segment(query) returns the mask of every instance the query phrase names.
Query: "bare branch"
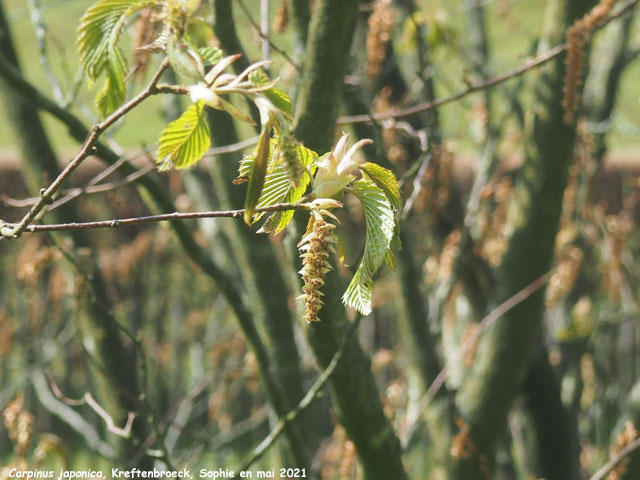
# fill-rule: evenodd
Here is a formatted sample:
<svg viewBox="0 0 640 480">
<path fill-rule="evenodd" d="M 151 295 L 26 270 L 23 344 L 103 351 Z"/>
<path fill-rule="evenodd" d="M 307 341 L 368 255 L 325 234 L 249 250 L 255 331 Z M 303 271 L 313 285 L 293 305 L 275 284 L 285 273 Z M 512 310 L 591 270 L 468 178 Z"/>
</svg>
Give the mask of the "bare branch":
<svg viewBox="0 0 640 480">
<path fill-rule="evenodd" d="M 235 476 L 238 477 L 240 471 L 246 470 L 265 453 L 267 449 L 271 447 L 283 431 L 287 425 L 295 420 L 301 412 L 307 408 L 312 403 L 331 376 L 338 364 L 348 344 L 363 317 L 359 314 L 346 331 L 341 343 L 328 365 L 316 380 L 307 393 L 295 407 L 285 415 L 281 417 L 275 427 L 243 462 L 239 468 L 237 468 Z"/>
<path fill-rule="evenodd" d="M 165 59 L 147 87 L 136 96 L 120 107 L 102 122 L 93 126 L 85 140 L 80 150 L 71 161 L 49 187 L 42 190 L 38 201 L 18 224 L 13 226 L 10 232 L 5 228 L 1 229 L 0 236 L 11 238 L 17 238 L 24 232 L 31 223 L 51 200 L 53 196 L 65 180 L 82 162 L 82 161 L 95 152 L 97 148 L 95 144 L 102 133 L 148 97 L 159 92 L 156 87 L 161 75 L 168 66 L 168 60 Z"/>
<path fill-rule="evenodd" d="M 93 398 L 90 393 L 87 392 L 83 397 L 88 405 L 105 421 L 108 431 L 116 435 L 126 438 L 130 436 L 132 426 L 135 415 L 133 412 L 129 412 L 127 422 L 124 428 L 120 428 L 116 426 L 112 418 Z"/>
<path fill-rule="evenodd" d="M 58 396 L 59 390 L 54 382 L 49 381 L 50 385 L 56 388 L 54 392 L 58 398 L 57 400 L 47 388 L 47 381 L 42 371 L 38 369 L 31 374 L 31 381 L 38 399 L 43 406 L 50 412 L 55 415 L 67 424 L 75 431 L 81 435 L 88 446 L 104 457 L 112 460 L 116 458 L 116 454 L 112 447 L 103 441 L 93 425 L 82 417 L 81 415 L 70 407 L 65 405 L 66 401 L 60 401 Z"/>
<path fill-rule="evenodd" d="M 294 60 L 283 50 L 273 44 L 268 35 L 265 35 L 259 25 L 255 21 L 252 17 L 249 10 L 242 0 L 237 0 L 238 5 L 239 4 L 245 15 L 255 30 L 262 39 L 266 41 L 271 48 L 283 57 L 284 57 L 286 61 L 290 63 L 297 71 L 301 70 Z"/>
<path fill-rule="evenodd" d="M 492 87 L 508 80 L 519 76 L 530 70 L 541 66 L 565 52 L 568 44 L 564 43 L 555 47 L 547 52 L 532 59 L 525 61 L 521 66 L 485 81 L 470 85 L 465 89 L 444 97 L 422 103 L 403 109 L 393 110 L 387 113 L 370 115 L 366 114 L 350 116 L 344 116 L 337 119 L 337 124 L 348 124 L 368 122 L 377 122 L 382 120 L 402 118 L 407 117 L 443 106 L 458 100 L 469 95 Z M 639 0 L 631 0 L 626 4 L 617 12 L 611 16 L 597 28 L 601 28 L 613 20 L 622 17 L 628 12 L 637 4 Z"/>
<path fill-rule="evenodd" d="M 207 211 L 197 212 L 178 212 L 138 217 L 134 217 L 88 222 L 59 224 L 37 225 L 29 225 L 24 228 L 22 232 L 31 233 L 58 231 L 81 230 L 107 228 L 117 228 L 124 226 L 136 225 L 146 223 L 176 220 L 211 218 L 222 218 L 226 217 L 239 218 L 244 214 L 245 209 L 239 209 L 237 210 Z M 274 212 L 290 210 L 308 210 L 313 206 L 308 203 L 282 203 L 271 206 L 254 209 L 256 213 Z M 10 223 L 4 223 L 0 222 L 0 227 L 3 231 L 7 229 L 12 230 L 16 229 L 19 225 Z M 18 238 L 8 235 L 4 235 L 8 238 Z"/>
<path fill-rule="evenodd" d="M 39 59 L 48 81 L 52 88 L 53 96 L 60 105 L 64 102 L 64 96 L 60 84 L 51 69 L 47 54 L 47 43 L 46 36 L 47 28 L 42 13 L 41 5 L 39 0 L 28 0 L 28 5 L 30 12 L 31 20 L 33 24 L 37 39 Z"/>
<path fill-rule="evenodd" d="M 612 458 L 591 477 L 590 476 L 589 480 L 602 480 L 606 476 L 625 458 L 629 455 L 636 450 L 640 448 L 640 438 L 637 438 L 620 451 L 619 453 Z"/>
<path fill-rule="evenodd" d="M 108 431 L 118 436 L 126 438 L 130 436 L 132 426 L 135 415 L 133 412 L 129 412 L 127 421 L 124 428 L 117 427 L 113 419 L 99 404 L 92 396 L 89 392 L 86 392 L 81 400 L 77 400 L 71 399 L 63 395 L 51 374 L 47 372 L 47 377 L 52 391 L 56 397 L 68 405 L 79 406 L 85 404 L 95 411 L 104 421 L 107 427 Z"/>
<path fill-rule="evenodd" d="M 506 300 L 494 309 L 479 322 L 478 326 L 462 345 L 459 351 L 447 362 L 420 401 L 417 408 L 413 411 L 413 415 L 408 415 L 403 425 L 400 430 L 400 435 L 405 441 L 410 437 L 419 417 L 444 384 L 451 367 L 461 359 L 476 343 L 487 329 L 505 314 L 514 308 L 544 286 L 549 280 L 550 272 L 547 272 L 518 292 Z"/>
</svg>

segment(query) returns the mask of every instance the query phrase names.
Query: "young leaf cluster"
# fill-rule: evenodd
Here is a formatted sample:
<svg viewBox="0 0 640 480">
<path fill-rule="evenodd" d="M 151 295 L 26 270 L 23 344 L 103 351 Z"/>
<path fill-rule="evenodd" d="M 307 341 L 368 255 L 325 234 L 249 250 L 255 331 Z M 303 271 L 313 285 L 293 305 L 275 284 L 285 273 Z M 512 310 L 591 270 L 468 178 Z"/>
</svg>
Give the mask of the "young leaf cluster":
<svg viewBox="0 0 640 480">
<path fill-rule="evenodd" d="M 345 194 L 353 194 L 362 204 L 366 221 L 366 237 L 363 256 L 343 297 L 343 303 L 366 315 L 371 312 L 375 273 L 385 260 L 392 268 L 395 264 L 394 252 L 399 248 L 395 211 L 400 205 L 399 184 L 392 172 L 378 165 L 362 162 L 358 151 L 372 140 L 364 139 L 349 147 L 349 135 L 343 134 L 332 151 L 320 156 L 297 141 L 290 132 L 293 109 L 289 98 L 261 69 L 267 62 L 256 62 L 237 75 L 226 71 L 240 55 L 225 55 L 216 47 L 198 47 L 186 32 L 200 2 L 196 0 L 98 0 L 83 16 L 79 30 L 78 43 L 83 69 L 92 83 L 105 73 L 105 84 L 96 97 L 96 106 L 102 115 L 109 115 L 125 101 L 128 65 L 118 44 L 123 28 L 135 14 L 146 8 L 154 9 L 157 24 L 153 25 L 158 36 L 144 49 L 164 54 L 172 67 L 188 85 L 181 89 L 188 92 L 192 103 L 180 117 L 168 124 L 160 134 L 157 161 L 161 170 L 191 167 L 204 157 L 210 145 L 209 126 L 205 109 L 212 108 L 224 111 L 239 121 L 254 124 L 253 119 L 230 101 L 229 94 L 238 94 L 251 100 L 260 112 L 261 131 L 255 149 L 240 161 L 238 183 L 247 183 L 244 220 L 249 224 L 264 220 L 259 231 L 277 234 L 286 229 L 293 217 L 294 210 L 273 211 L 267 216 L 256 209 L 307 201 L 311 212 L 310 225 L 300 244 L 304 265 L 301 273 L 305 281 L 304 296 L 308 320 L 315 320 L 322 304 L 320 288 L 324 282 L 324 274 L 330 267 L 326 255 L 336 246 L 343 251 L 343 241 L 334 233 L 336 218 L 332 211 L 343 206 L 340 201 Z"/>
</svg>

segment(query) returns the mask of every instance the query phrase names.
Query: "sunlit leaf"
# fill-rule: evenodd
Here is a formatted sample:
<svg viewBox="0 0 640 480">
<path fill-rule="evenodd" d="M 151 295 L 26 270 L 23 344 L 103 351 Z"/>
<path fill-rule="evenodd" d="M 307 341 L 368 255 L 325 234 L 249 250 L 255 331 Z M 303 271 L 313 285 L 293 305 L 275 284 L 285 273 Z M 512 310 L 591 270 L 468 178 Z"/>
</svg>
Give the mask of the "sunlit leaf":
<svg viewBox="0 0 640 480">
<path fill-rule="evenodd" d="M 364 253 L 361 261 L 343 297 L 343 303 L 355 309 L 364 315 L 371 313 L 374 281 L 373 277 L 384 260 L 392 240 L 395 226 L 395 221 L 392 207 L 384 191 L 373 182 L 365 180 L 354 182 L 350 190 L 359 199 L 363 206 L 365 214 L 366 230 L 366 237 Z"/>
<path fill-rule="evenodd" d="M 192 105 L 177 119 L 169 124 L 160 135 L 157 159 L 161 170 L 166 170 L 172 168 L 187 168 L 198 162 L 210 147 L 209 127 L 203 110 L 204 106 L 202 102 L 197 102 Z"/>
<path fill-rule="evenodd" d="M 258 142 L 253 160 L 253 166 L 249 178 L 249 183 L 245 203 L 245 210 L 244 219 L 247 224 L 252 224 L 252 218 L 262 193 L 269 161 L 270 153 L 270 138 L 269 138 L 271 127 L 263 129 L 259 137 Z"/>
<path fill-rule="evenodd" d="M 243 122 L 247 123 L 251 125 L 255 125 L 255 123 L 251 117 L 240 110 L 229 102 L 218 96 L 218 99 L 223 107 L 225 111 L 235 118 Z"/>
<path fill-rule="evenodd" d="M 291 180 L 287 165 L 283 164 L 275 165 L 266 176 L 265 182 L 262 194 L 258 203 L 258 207 L 264 207 L 274 205 L 280 203 L 295 203 L 300 201 L 306 192 L 310 180 L 309 175 L 305 172 L 303 176 L 299 179 L 297 186 Z M 274 212 L 265 223 L 261 229 L 261 232 L 273 232 L 277 234 L 284 230 L 290 222 L 295 213 L 292 209 L 280 212 Z M 299 160 L 302 166 L 307 168 L 312 175 L 315 170 L 315 162 L 317 155 L 315 152 L 301 145 L 295 148 Z M 259 214 L 254 219 L 255 222 L 262 216 Z"/>
<path fill-rule="evenodd" d="M 292 106 L 291 101 L 287 94 L 274 87 L 267 90 L 261 92 L 273 105 L 287 117 L 292 118 L 293 116 L 293 110 Z"/>
<path fill-rule="evenodd" d="M 265 85 L 269 83 L 269 79 L 268 77 L 263 71 L 259 70 L 254 70 L 249 74 L 248 78 L 250 82 L 257 86 L 261 86 Z"/>
<path fill-rule="evenodd" d="M 222 50 L 216 47 L 205 47 L 198 50 L 200 55 L 205 66 L 213 65 L 219 62 L 223 58 L 223 54 Z"/>
<path fill-rule="evenodd" d="M 102 114 L 107 115 L 117 108 L 124 100 L 126 91 L 124 84 L 127 67 L 121 52 L 117 45 L 122 30 L 128 17 L 144 8 L 156 4 L 155 0 L 99 0 L 85 12 L 80 22 L 77 41 L 80 55 L 80 62 L 85 72 L 91 81 L 95 81 L 103 71 L 107 70 L 107 81 L 96 99 L 96 103 Z"/>
<path fill-rule="evenodd" d="M 109 56 L 107 70 L 106 80 L 104 85 L 96 96 L 95 101 L 96 107 L 102 116 L 106 117 L 118 108 L 126 100 L 126 88 L 124 80 L 126 76 L 126 63 L 116 48 Z"/>
<path fill-rule="evenodd" d="M 389 170 L 381 166 L 374 163 L 367 162 L 360 167 L 371 179 L 379 187 L 384 191 L 392 206 L 397 209 L 400 208 L 401 204 L 400 189 L 398 181 L 393 173 Z"/>
<path fill-rule="evenodd" d="M 393 270 L 396 270 L 397 266 L 397 254 L 402 250 L 402 246 L 399 235 L 397 224 L 391 241 L 389 250 L 385 253 L 385 261 L 386 265 Z"/>
</svg>

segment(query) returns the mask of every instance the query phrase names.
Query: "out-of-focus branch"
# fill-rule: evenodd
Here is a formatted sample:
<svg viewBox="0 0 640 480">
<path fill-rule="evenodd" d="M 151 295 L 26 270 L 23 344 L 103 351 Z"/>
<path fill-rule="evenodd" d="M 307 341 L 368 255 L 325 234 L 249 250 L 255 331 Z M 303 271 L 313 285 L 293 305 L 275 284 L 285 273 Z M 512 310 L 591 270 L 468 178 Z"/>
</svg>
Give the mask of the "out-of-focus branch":
<svg viewBox="0 0 640 480">
<path fill-rule="evenodd" d="M 448 361 L 436 378 L 420 401 L 418 407 L 413 411 L 413 415 L 407 417 L 399 433 L 405 444 L 412 433 L 416 425 L 420 415 L 442 387 L 453 364 L 459 362 L 468 351 L 476 345 L 479 340 L 481 335 L 494 323 L 505 314 L 521 303 L 544 286 L 547 282 L 549 278 L 550 273 L 546 273 L 537 279 L 505 301 L 494 309 L 479 322 L 478 327 L 464 342 L 461 346 L 458 354 Z"/>
<path fill-rule="evenodd" d="M 40 402 L 47 410 L 61 419 L 75 431 L 83 437 L 88 446 L 106 458 L 111 459 L 116 459 L 116 452 L 106 443 L 102 440 L 92 424 L 85 420 L 82 416 L 67 405 L 68 402 L 64 400 L 57 400 L 51 393 L 47 387 L 47 381 L 44 374 L 41 370 L 35 370 L 31 375 L 31 381 L 37 397 Z M 61 398 L 58 394 L 59 390 L 56 385 L 54 391 L 56 397 Z"/>
<path fill-rule="evenodd" d="M 53 196 L 62 184 L 85 159 L 97 151 L 95 144 L 102 133 L 121 118 L 151 95 L 157 93 L 156 86 L 163 72 L 168 66 L 168 60 L 164 60 L 148 85 L 145 89 L 114 112 L 103 121 L 93 126 L 79 151 L 55 180 L 45 189 L 41 193 L 38 201 L 17 225 L 12 226 L 11 232 L 4 228 L 0 231 L 0 236 L 11 238 L 17 238 L 25 231 L 30 224 L 51 200 Z"/>
<path fill-rule="evenodd" d="M 294 421 L 302 411 L 309 407 L 316 398 L 332 374 L 342 357 L 347 345 L 353 334 L 356 330 L 363 316 L 359 315 L 350 326 L 343 338 L 339 348 L 333 356 L 329 364 L 323 371 L 299 403 L 290 411 L 285 415 L 280 418 L 277 424 L 269 434 L 242 463 L 240 467 L 236 469 L 235 477 L 239 476 L 239 472 L 246 470 L 266 452 L 274 443 L 288 424 Z"/>
<path fill-rule="evenodd" d="M 605 478 L 617 465 L 629 455 L 636 450 L 640 448 L 640 438 L 637 438 L 620 451 L 619 453 L 612 458 L 591 477 L 590 476 L 589 480 L 601 480 Z"/>
<path fill-rule="evenodd" d="M 89 392 L 86 392 L 81 400 L 77 400 L 71 399 L 63 395 L 52 376 L 48 375 L 49 383 L 53 392 L 59 400 L 67 404 L 77 406 L 85 404 L 89 406 L 97 414 L 102 418 L 106 425 L 109 432 L 124 438 L 129 438 L 135 415 L 133 412 L 129 412 L 126 424 L 123 428 L 116 426 L 112 416 L 102 408 Z"/>
<path fill-rule="evenodd" d="M 279 54 L 288 62 L 298 71 L 300 71 L 300 67 L 298 65 L 287 53 L 287 52 L 275 45 L 273 43 L 270 39 L 267 30 L 266 34 L 260 26 L 256 22 L 251 15 L 251 13 L 247 7 L 242 0 L 237 0 L 238 5 L 240 6 L 244 13 L 246 17 L 263 41 L 263 56 L 264 54 L 264 46 L 266 41 L 266 45 Z M 266 48 L 267 56 L 268 58 L 268 48 Z"/>
<path fill-rule="evenodd" d="M 53 96 L 60 105 L 64 102 L 64 95 L 61 86 L 50 67 L 47 52 L 47 43 L 46 36 L 47 28 L 42 13 L 41 5 L 39 0 L 28 0 L 28 5 L 30 12 L 31 20 L 33 24 L 37 38 L 39 59 L 48 81 L 52 88 Z"/>
<path fill-rule="evenodd" d="M 528 60 L 518 67 L 514 69 L 481 82 L 470 85 L 465 89 L 444 97 L 412 106 L 404 109 L 392 110 L 386 113 L 371 115 L 367 114 L 338 117 L 337 124 L 349 124 L 365 122 L 376 122 L 388 119 L 404 118 L 454 102 L 474 93 L 487 89 L 523 74 L 530 70 L 540 67 L 565 52 L 568 44 L 563 43 L 543 54 Z M 639 0 L 631 0 L 599 26 L 600 29 L 612 21 L 625 15 L 635 7 Z"/>
</svg>

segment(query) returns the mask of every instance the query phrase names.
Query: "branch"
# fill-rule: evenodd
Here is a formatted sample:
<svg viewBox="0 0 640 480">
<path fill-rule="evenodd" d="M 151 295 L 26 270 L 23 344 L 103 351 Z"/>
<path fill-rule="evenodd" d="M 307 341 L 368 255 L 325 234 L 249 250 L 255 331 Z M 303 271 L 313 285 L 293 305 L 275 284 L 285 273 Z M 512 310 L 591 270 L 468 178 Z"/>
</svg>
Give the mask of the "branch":
<svg viewBox="0 0 640 480">
<path fill-rule="evenodd" d="M 47 54 L 47 43 L 46 36 L 47 28 L 42 13 L 41 5 L 39 0 L 28 0 L 28 5 L 30 12 L 31 20 L 33 24 L 37 39 L 39 59 L 45 74 L 51 86 L 54 97 L 58 103 L 62 103 L 64 100 L 62 89 L 50 66 Z"/>
<path fill-rule="evenodd" d="M 238 0 L 237 2 L 243 11 L 248 20 L 251 24 L 262 40 L 267 42 L 270 47 L 284 58 L 288 62 L 299 72 L 301 71 L 300 67 L 297 64 L 285 51 L 273 44 L 268 35 L 266 35 L 261 28 L 255 21 L 252 17 L 249 10 L 242 0 Z"/>
<path fill-rule="evenodd" d="M 135 415 L 133 412 L 129 412 L 126 424 L 124 428 L 117 427 L 114 422 L 113 418 L 95 401 L 90 393 L 87 392 L 83 397 L 88 405 L 103 419 L 107 427 L 108 431 L 118 436 L 125 438 L 129 438 Z"/>
<path fill-rule="evenodd" d="M 636 450 L 640 448 L 640 438 L 637 438 L 623 449 L 615 456 L 612 458 L 591 477 L 590 476 L 589 480 L 602 480 L 610 472 L 626 457 Z"/>
<path fill-rule="evenodd" d="M 239 472 L 246 470 L 265 453 L 267 449 L 271 447 L 284 430 L 286 426 L 294 421 L 300 413 L 310 406 L 331 376 L 341 359 L 348 343 L 363 317 L 359 314 L 349 327 L 344 336 L 338 349 L 333 356 L 329 364 L 316 380 L 307 393 L 295 407 L 285 415 L 280 418 L 277 424 L 273 429 L 235 471 L 235 477 L 240 477 Z"/>
<path fill-rule="evenodd" d="M 382 120 L 402 118 L 411 116 L 426 111 L 434 109 L 453 102 L 474 93 L 487 89 L 511 79 L 519 76 L 530 70 L 541 66 L 563 53 L 567 50 L 568 45 L 564 43 L 555 47 L 547 52 L 525 62 L 520 66 L 514 69 L 481 82 L 469 85 L 468 88 L 447 96 L 412 106 L 404 109 L 394 110 L 381 114 L 367 114 L 348 116 L 342 116 L 337 119 L 337 124 L 348 124 L 368 122 L 377 122 Z M 635 7 L 639 0 L 631 0 L 626 4 L 616 13 L 612 15 L 597 28 L 603 27 L 612 21 L 625 15 Z"/>
<path fill-rule="evenodd" d="M 95 144 L 102 133 L 126 114 L 151 95 L 158 93 L 156 86 L 163 72 L 168 66 L 168 60 L 165 59 L 147 87 L 136 96 L 120 107 L 102 122 L 97 124 L 92 127 L 83 144 L 79 151 L 71 161 L 49 187 L 41 191 L 40 197 L 30 210 L 18 224 L 13 226 L 10 231 L 3 227 L 0 231 L 0 237 L 17 238 L 28 228 L 30 224 L 43 209 L 47 204 L 51 203 L 52 197 L 60 187 L 65 180 L 81 164 L 83 160 L 97 151 Z"/>
<path fill-rule="evenodd" d="M 112 460 L 116 460 L 116 454 L 112 447 L 102 440 L 93 425 L 86 420 L 78 413 L 70 407 L 65 404 L 66 400 L 58 401 L 47 388 L 47 381 L 44 374 L 41 370 L 35 370 L 31 375 L 31 381 L 38 399 L 45 409 L 62 420 L 82 437 L 88 446 L 104 457 Z M 56 397 L 61 398 L 62 394 L 58 395 L 59 390 L 55 383 L 51 383 L 52 389 L 55 385 L 56 391 Z"/>
<path fill-rule="evenodd" d="M 55 396 L 64 403 L 74 406 L 86 404 L 103 419 L 107 427 L 108 431 L 118 436 L 125 438 L 129 438 L 135 414 L 133 412 L 129 412 L 126 424 L 123 428 L 117 427 L 113 419 L 98 403 L 89 392 L 86 392 L 81 400 L 70 399 L 62 394 L 52 375 L 48 373 L 47 377 L 51 388 Z"/>
<path fill-rule="evenodd" d="M 177 212 L 138 217 L 134 217 L 88 222 L 40 225 L 28 225 L 22 230 L 27 233 L 31 233 L 57 231 L 81 230 L 105 228 L 115 228 L 146 223 L 175 220 L 228 217 L 235 218 L 241 217 L 246 209 L 241 209 L 237 210 L 206 211 L 198 212 Z M 254 209 L 256 213 L 276 212 L 290 210 L 309 210 L 313 205 L 309 203 L 282 203 L 271 206 Z M 0 223 L 0 234 L 8 238 L 18 238 L 9 233 L 13 231 L 20 225 L 9 223 Z"/>
<path fill-rule="evenodd" d="M 550 272 L 547 272 L 518 292 L 506 300 L 487 315 L 479 322 L 478 326 L 462 345 L 458 353 L 451 358 L 445 365 L 420 401 L 413 415 L 408 416 L 403 425 L 400 431 L 400 435 L 406 440 L 410 437 L 419 417 L 444 384 L 450 369 L 457 362 L 476 344 L 483 333 L 502 316 L 518 305 L 544 286 L 549 280 Z"/>
</svg>

